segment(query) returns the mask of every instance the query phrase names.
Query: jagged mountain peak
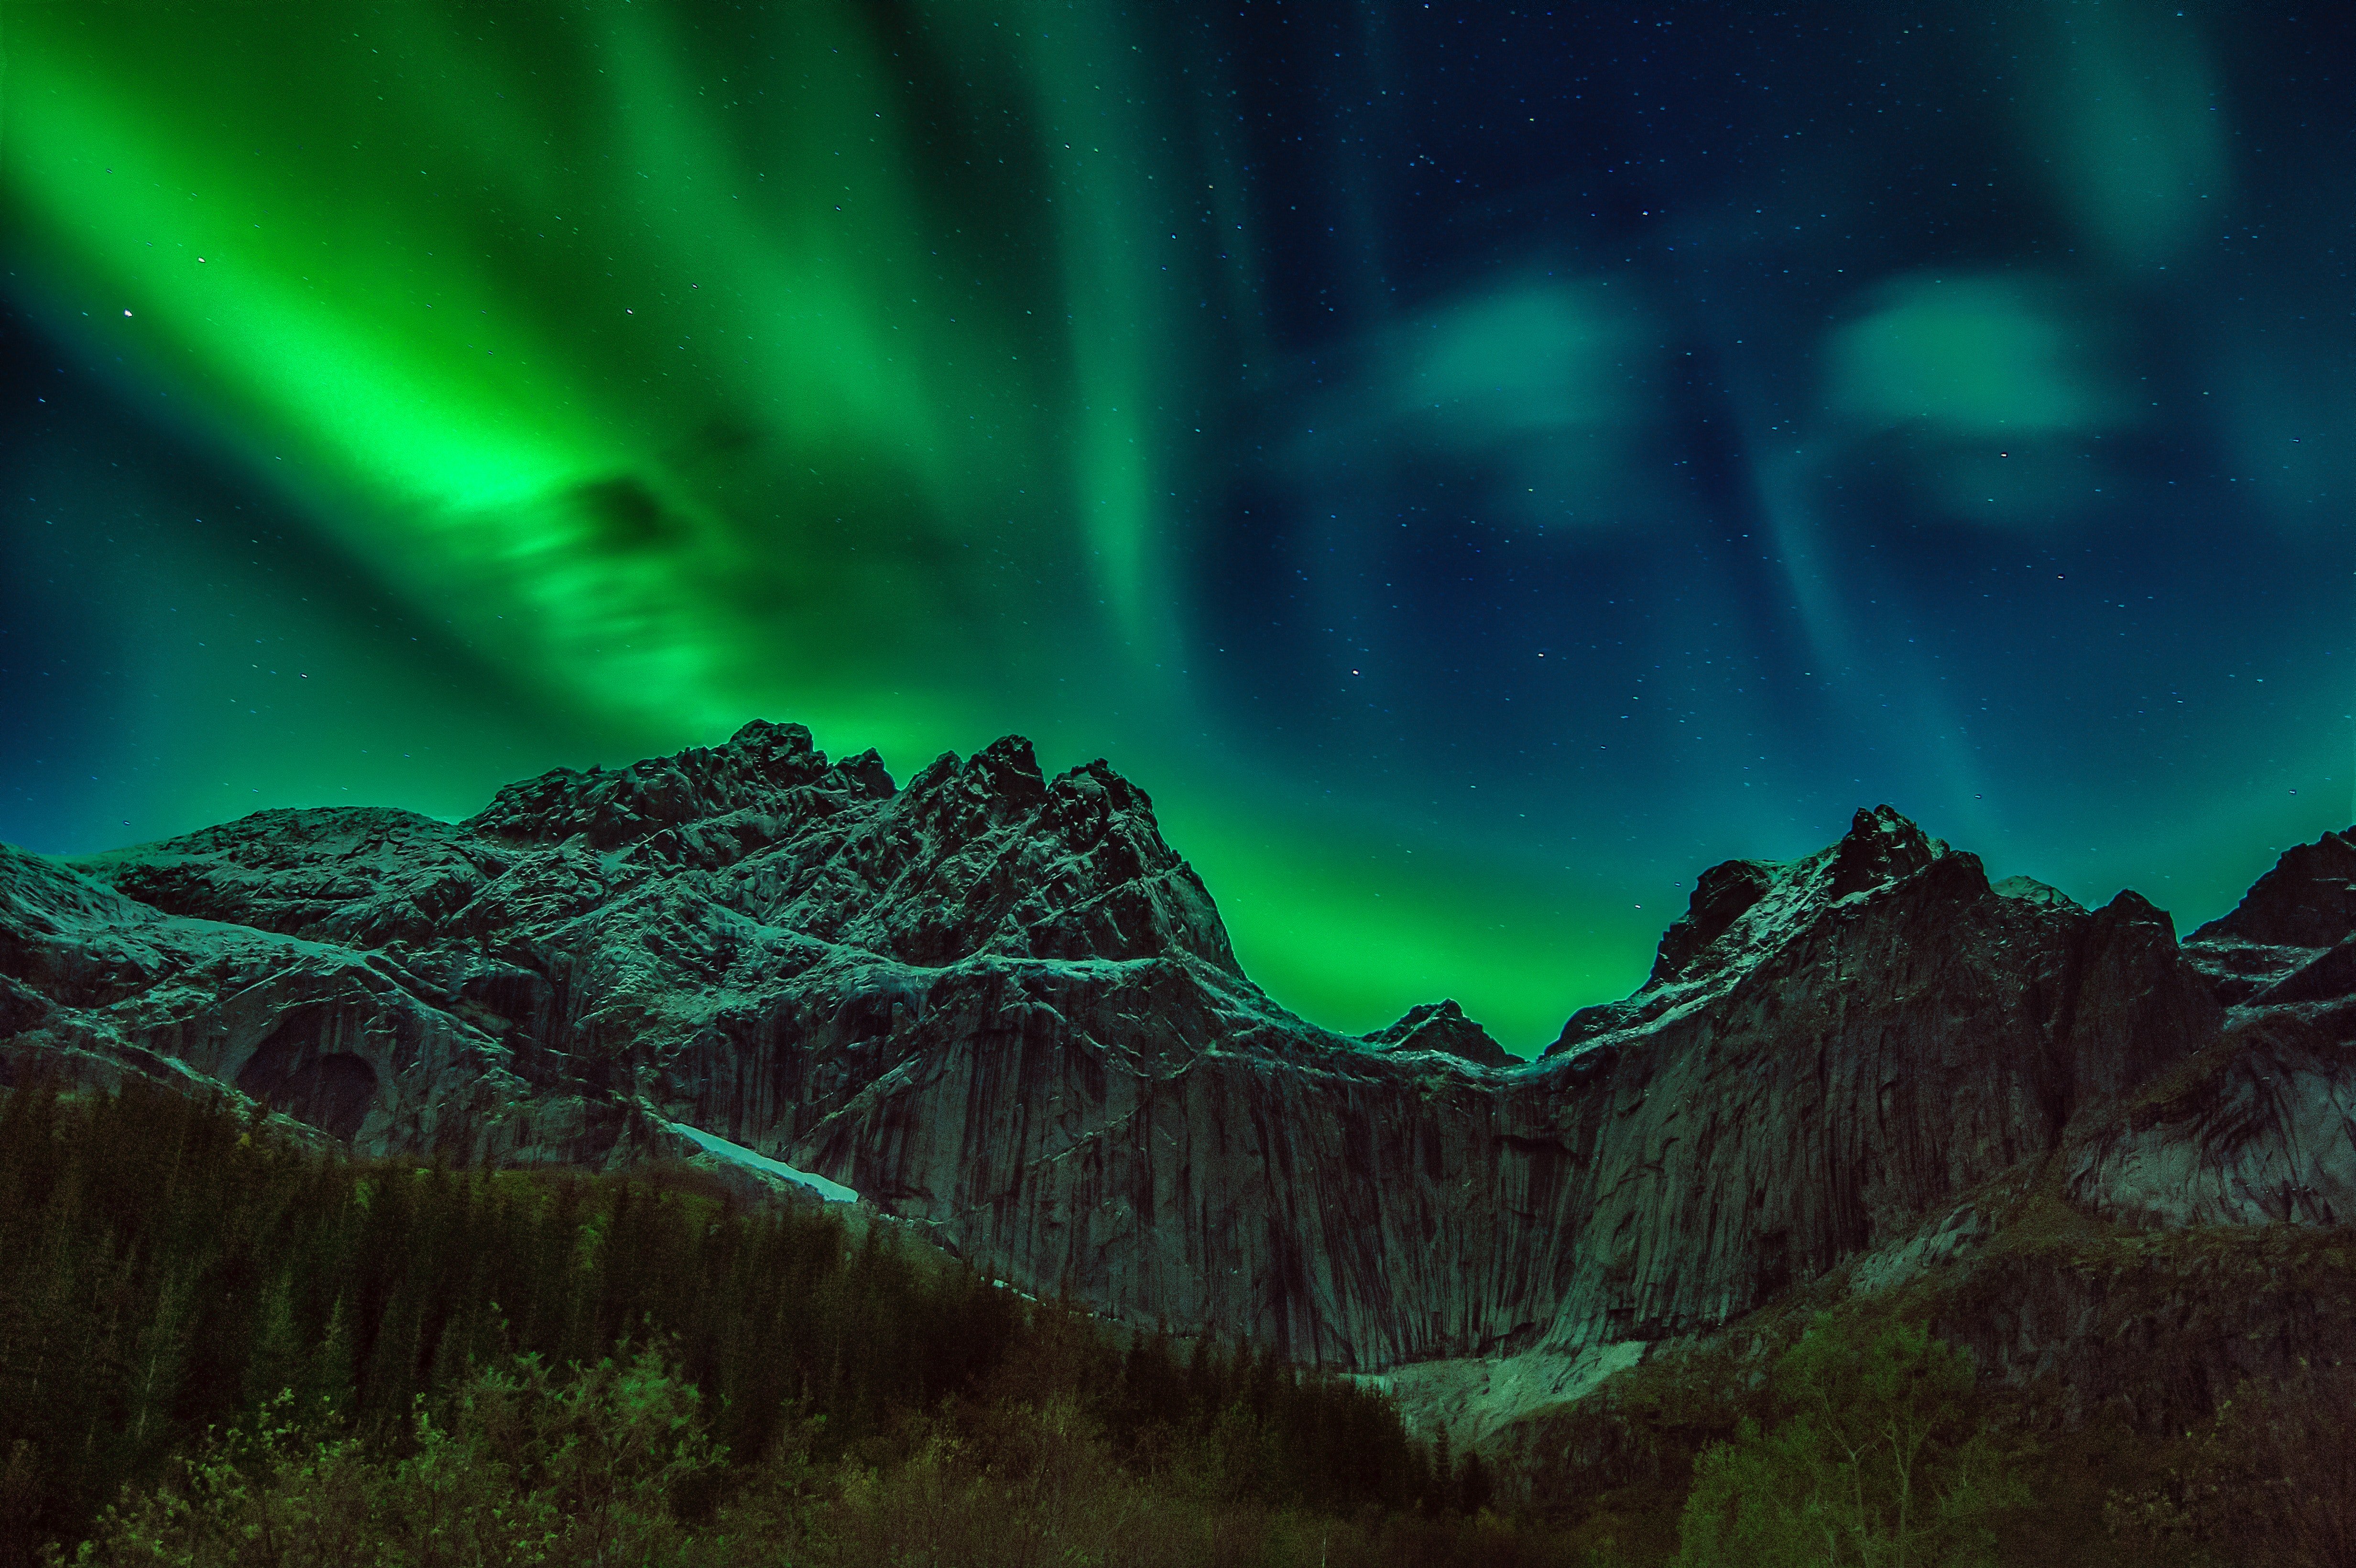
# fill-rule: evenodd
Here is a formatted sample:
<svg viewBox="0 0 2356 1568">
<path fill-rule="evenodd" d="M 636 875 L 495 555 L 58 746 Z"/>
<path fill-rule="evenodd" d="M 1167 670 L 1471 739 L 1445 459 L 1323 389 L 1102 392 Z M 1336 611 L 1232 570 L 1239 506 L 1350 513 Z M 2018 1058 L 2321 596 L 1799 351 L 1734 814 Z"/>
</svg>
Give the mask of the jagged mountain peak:
<svg viewBox="0 0 2356 1568">
<path fill-rule="evenodd" d="M 739 812 L 798 816 L 797 791 L 830 798 L 832 805 L 889 798 L 896 789 L 873 750 L 830 765 L 805 726 L 755 720 L 718 747 L 691 747 L 668 757 L 641 760 L 616 770 L 561 768 L 501 788 L 487 808 L 463 826 L 491 837 L 530 843 L 551 843 L 584 834 L 594 848 L 604 849 Z"/>
<path fill-rule="evenodd" d="M 1831 848 L 1830 882 L 1832 896 L 1839 897 L 1891 883 L 1922 869 L 1949 852 L 1945 842 L 1931 838 L 1918 826 L 1886 804 L 1869 810 L 1861 807 L 1854 815 L 1849 831 Z"/>
<path fill-rule="evenodd" d="M 874 751 L 831 763 L 802 725 L 753 722 L 724 742 L 614 768 L 558 769 L 502 788 L 481 814 L 455 825 L 384 807 L 268 811 L 165 843 L 78 860 L 82 874 L 162 912 L 230 923 L 310 940 L 422 946 L 530 930 L 543 944 L 569 923 L 626 923 L 622 900 L 713 901 L 755 923 L 932 967 L 980 954 L 1036 958 L 1125 960 L 1186 955 L 1241 978 L 1222 920 L 1194 870 L 1162 839 L 1148 795 L 1098 758 L 1046 781 L 1027 739 L 1010 734 L 964 759 L 948 752 L 898 790 Z"/>
<path fill-rule="evenodd" d="M 1951 865 L 1966 890 L 1987 891 L 1978 859 L 1953 850 L 1893 808 L 1885 805 L 1856 810 L 1848 831 L 1831 846 L 1792 860 L 1734 859 L 1711 867 L 1698 875 L 1686 912 L 1665 931 L 1644 985 L 1628 998 L 1578 1009 L 1544 1055 L 1549 1058 L 1723 991 L 1803 936 L 1833 912 L 1866 904 L 1935 866 Z"/>
<path fill-rule="evenodd" d="M 2187 941 L 2209 944 L 2238 943 L 2270 946 L 2315 948 L 2334 945 L 2356 931 L 2356 826 L 2340 831 L 2325 833 L 2315 843 L 2292 846 L 2250 889 L 2233 910 L 2195 930 Z"/>
<path fill-rule="evenodd" d="M 1671 923 L 1662 936 L 1647 983 L 1664 982 L 1683 976 L 1700 956 L 1775 886 L 1782 866 L 1775 862 L 1737 859 L 1711 867 L 1697 877 L 1686 913 Z"/>
<path fill-rule="evenodd" d="M 905 792 L 911 800 L 956 798 L 993 804 L 1004 814 L 1056 803 L 1063 817 L 1079 816 L 1094 820 L 1110 813 L 1140 818 L 1140 827 L 1160 837 L 1149 794 L 1099 758 L 1075 766 L 1049 780 L 1037 762 L 1033 743 L 1023 736 L 1009 733 L 965 758 L 945 752 L 910 780 Z"/>
<path fill-rule="evenodd" d="M 909 781 L 908 790 L 913 796 L 955 793 L 972 797 L 1001 799 L 1014 805 L 1034 804 L 1044 795 L 1046 783 L 1031 741 L 1023 736 L 1009 734 L 996 740 L 964 759 L 953 752 L 944 752 Z"/>
<path fill-rule="evenodd" d="M 2040 906 L 2078 910 L 2083 907 L 2056 888 L 2026 875 L 2015 875 L 1991 884 L 1991 891 L 1999 896 L 2019 900 Z"/>
<path fill-rule="evenodd" d="M 1498 1045 L 1482 1025 L 1466 1016 L 1453 998 L 1432 1004 L 1418 1004 L 1392 1024 L 1361 1037 L 1368 1044 L 1388 1051 L 1438 1051 L 1480 1066 L 1505 1069 L 1521 1065 L 1521 1061 Z"/>
<path fill-rule="evenodd" d="M 1146 794 L 1098 758 L 1046 780 L 1029 740 L 1010 734 L 964 759 L 947 752 L 921 771 L 896 797 L 873 809 L 871 830 L 851 839 L 852 863 L 888 902 L 910 912 L 890 948 L 916 962 L 937 964 L 969 951 L 1056 958 L 1131 958 L 1185 953 L 1240 978 L 1241 973 L 1215 904 L 1192 868 L 1163 840 Z M 942 909 L 958 912 L 946 923 L 937 918 Z"/>
<path fill-rule="evenodd" d="M 1778 943 L 1830 905 L 1889 889 L 1954 854 L 1944 841 L 1933 838 L 1911 820 L 1886 805 L 1855 812 L 1848 832 L 1829 847 L 1792 861 L 1730 860 L 1711 868 L 1698 876 L 1686 912 L 1665 932 L 1647 986 L 1696 979 L 1748 952 Z M 1976 869 L 1976 858 L 1957 857 Z"/>
</svg>

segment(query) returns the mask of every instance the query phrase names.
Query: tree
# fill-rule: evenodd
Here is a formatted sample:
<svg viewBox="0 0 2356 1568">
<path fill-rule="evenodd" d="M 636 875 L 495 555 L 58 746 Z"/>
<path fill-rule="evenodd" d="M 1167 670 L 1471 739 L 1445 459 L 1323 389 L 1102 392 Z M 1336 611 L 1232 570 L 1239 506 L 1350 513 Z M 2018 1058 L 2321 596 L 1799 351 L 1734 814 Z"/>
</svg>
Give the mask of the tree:
<svg viewBox="0 0 2356 1568">
<path fill-rule="evenodd" d="M 1493 1485 L 1485 1467 L 1478 1453 L 1468 1449 L 1462 1457 L 1455 1488 L 1460 1505 L 1466 1514 L 1477 1515 L 1492 1499 Z"/>
<path fill-rule="evenodd" d="M 1992 1514 L 2019 1500 L 2024 1490 L 1987 1439 L 1972 1429 L 1973 1370 L 1961 1355 L 1919 1325 L 1838 1323 L 1824 1314 L 1776 1366 L 1772 1387 L 1786 1413 L 1769 1428 L 1746 1418 L 1733 1441 L 1703 1452 L 1680 1524 L 1679 1568 L 1806 1563 L 1864 1568 L 1935 1568 L 1989 1561 Z"/>
</svg>

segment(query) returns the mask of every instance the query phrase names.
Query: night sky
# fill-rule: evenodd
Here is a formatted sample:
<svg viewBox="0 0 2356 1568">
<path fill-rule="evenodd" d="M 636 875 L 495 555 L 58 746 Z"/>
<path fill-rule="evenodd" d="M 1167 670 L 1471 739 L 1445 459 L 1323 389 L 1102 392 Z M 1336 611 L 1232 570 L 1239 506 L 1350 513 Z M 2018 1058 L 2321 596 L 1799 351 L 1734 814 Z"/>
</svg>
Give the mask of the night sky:
<svg viewBox="0 0 2356 1568">
<path fill-rule="evenodd" d="M 895 775 L 1019 730 L 1053 771 L 1100 754 L 1142 784 L 1216 895 L 1250 974 L 1307 1017 L 1358 1030 L 1449 995 L 1519 1051 L 1543 1044 L 1574 1007 L 1630 990 L 1702 866 L 1812 850 L 1881 801 L 1988 862 L 2095 902 L 2131 884 L 2190 925 L 2223 911 L 2279 848 L 2356 816 L 2356 10 L 2105 3 L 1585 5 L 1023 3 L 5 3 L 0 27 L 0 838 L 55 853 L 149 841 L 265 806 L 382 803 L 463 817 L 509 778 L 717 742 L 751 717 L 806 721 L 831 752 L 879 747 Z"/>
</svg>

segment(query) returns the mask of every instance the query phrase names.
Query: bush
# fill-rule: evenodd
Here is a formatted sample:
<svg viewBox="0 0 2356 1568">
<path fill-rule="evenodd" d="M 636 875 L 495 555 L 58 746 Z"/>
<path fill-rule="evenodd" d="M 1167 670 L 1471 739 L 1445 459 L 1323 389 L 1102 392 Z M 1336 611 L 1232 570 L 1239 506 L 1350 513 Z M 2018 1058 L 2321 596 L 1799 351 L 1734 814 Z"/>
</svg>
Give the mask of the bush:
<svg viewBox="0 0 2356 1568">
<path fill-rule="evenodd" d="M 2153 1552 L 2172 1550 L 2195 1562 L 2261 1562 L 2286 1568 L 2346 1568 L 2356 1563 L 2356 1367 L 2338 1363 L 2326 1366 L 2304 1364 L 2287 1379 L 2243 1381 L 2204 1430 L 2190 1433 L 2163 1475 L 2150 1485 L 2114 1489 L 2104 1512 L 2114 1535 Z"/>
<path fill-rule="evenodd" d="M 52 1547 L 46 1561 L 113 1568 L 204 1568 L 228 1564 L 315 1568 L 369 1563 L 384 1568 L 500 1568 L 541 1563 L 637 1565 L 685 1562 L 693 1539 L 674 1503 L 724 1462 L 701 1426 L 696 1391 L 651 1347 L 621 1363 L 609 1360 L 555 1380 L 531 1357 L 474 1376 L 458 1391 L 446 1431 L 417 1400 L 407 1454 L 371 1460 L 359 1438 L 322 1436 L 322 1423 L 302 1420 L 290 1392 L 274 1401 L 252 1426 L 231 1428 L 176 1464 L 159 1487 L 143 1497 L 125 1496 L 71 1559 Z"/>
<path fill-rule="evenodd" d="M 2012 1468 L 1972 1420 L 1973 1371 L 1961 1355 L 1918 1326 L 1856 1320 L 1841 1326 L 1826 1315 L 1775 1365 L 1772 1387 L 1784 1413 L 1770 1426 L 1746 1418 L 1733 1442 L 1713 1445 L 1700 1456 L 1680 1523 L 1679 1568 L 1768 1568 L 1779 1564 L 1905 1568 L 1991 1561 L 1994 1515 L 2027 1495 Z"/>
</svg>

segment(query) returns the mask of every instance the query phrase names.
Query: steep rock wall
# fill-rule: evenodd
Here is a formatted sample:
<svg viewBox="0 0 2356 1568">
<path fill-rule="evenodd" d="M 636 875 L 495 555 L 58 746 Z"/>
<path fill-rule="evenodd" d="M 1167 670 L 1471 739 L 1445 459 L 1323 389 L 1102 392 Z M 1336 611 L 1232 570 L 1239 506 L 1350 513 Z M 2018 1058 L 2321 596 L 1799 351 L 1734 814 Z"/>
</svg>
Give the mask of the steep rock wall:
<svg viewBox="0 0 2356 1568">
<path fill-rule="evenodd" d="M 754 725 L 729 743 L 605 773 L 561 772 L 512 786 L 467 824 L 382 811 L 281 812 L 70 865 L 0 850 L 0 1060 L 12 1072 L 177 1072 L 241 1088 L 370 1152 L 614 1164 L 669 1147 L 669 1123 L 695 1126 L 852 1187 L 1000 1276 L 1133 1321 L 1246 1335 L 1294 1357 L 1351 1366 L 1655 1339 L 1713 1325 L 1899 1233 L 1994 1172 L 2059 1147 L 2079 1120 L 2144 1095 L 2220 1039 L 2219 973 L 2188 965 L 2165 915 L 2130 893 L 2093 912 L 2029 882 L 1991 889 L 1980 867 L 1887 809 L 1861 813 L 1841 842 L 1793 863 L 1732 862 L 1706 873 L 1637 994 L 1575 1015 L 1545 1060 L 1498 1069 L 1461 1012 L 1423 1010 L 1369 1044 L 1289 1016 L 1243 976 L 1207 891 L 1158 833 L 1146 795 L 1098 763 L 1047 780 L 1020 740 L 936 762 L 898 790 L 872 755 L 830 764 L 797 726 Z"/>
</svg>

